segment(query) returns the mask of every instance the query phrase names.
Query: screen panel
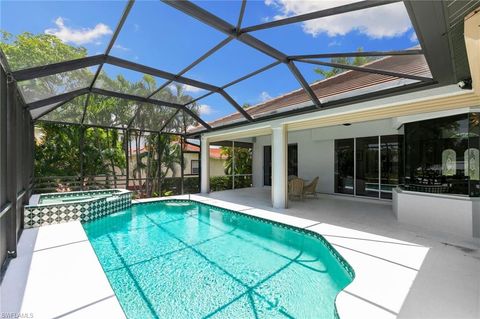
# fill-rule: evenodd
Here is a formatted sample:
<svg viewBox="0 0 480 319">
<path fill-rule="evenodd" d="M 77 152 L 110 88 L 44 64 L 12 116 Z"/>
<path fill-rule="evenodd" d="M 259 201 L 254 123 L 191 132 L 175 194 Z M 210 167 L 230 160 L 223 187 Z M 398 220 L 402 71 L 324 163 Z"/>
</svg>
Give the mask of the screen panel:
<svg viewBox="0 0 480 319">
<path fill-rule="evenodd" d="M 212 0 L 193 0 L 192 2 L 198 6 L 204 9 L 235 26 L 237 25 L 238 20 L 240 12 L 242 1 L 215 0 L 211 1 Z"/>
<path fill-rule="evenodd" d="M 182 110 L 180 110 L 176 115 L 176 116 L 172 118 L 165 128 L 164 131 L 165 132 L 183 134 L 187 132 L 192 128 L 198 126 L 199 124 L 194 118 Z"/>
<path fill-rule="evenodd" d="M 249 73 L 253 72 L 274 62 L 275 60 L 259 51 L 244 44 L 238 41 L 232 41 L 186 73 L 185 76 L 201 81 L 218 86 L 223 86 Z"/>
<path fill-rule="evenodd" d="M 281 105 L 272 102 L 277 98 L 296 90 L 302 91 L 301 86 L 286 65 L 281 64 L 225 89 L 240 105 L 247 109 L 249 113 L 254 116 L 260 113 L 267 111 L 266 109 L 280 111 L 275 105 Z M 283 101 L 279 101 L 283 107 L 287 105 Z"/>
<path fill-rule="evenodd" d="M 353 52 L 362 47 L 366 51 L 396 50 L 408 48 L 419 43 L 405 7 L 401 1 L 371 8 L 324 17 L 252 32 L 252 35 L 283 52 L 288 55 L 343 52 Z M 322 10 L 359 1 L 301 1 L 295 2 L 271 1 L 276 5 L 270 7 L 263 19 L 271 21 L 306 13 Z M 254 2 L 251 7 L 247 5 L 247 20 L 249 20 L 248 14 L 253 7 L 260 10 L 254 14 L 264 11 L 265 4 Z"/>
<path fill-rule="evenodd" d="M 104 64 L 102 71 L 99 76 L 94 85 L 94 87 L 111 91 L 145 97 L 150 96 L 159 86 L 164 80 L 160 78 L 123 68 L 108 64 Z"/>
<path fill-rule="evenodd" d="M 49 105 L 48 105 L 30 110 L 30 114 L 31 114 L 33 120 L 35 120 L 56 107 L 56 106 L 60 104 L 61 103 L 54 103 Z"/>
<path fill-rule="evenodd" d="M 30 103 L 36 101 L 44 99 L 57 95 L 89 87 L 94 77 L 94 72 L 92 72 L 91 68 L 84 68 L 76 70 L 65 72 L 24 81 L 18 82 L 18 86 L 24 98 L 26 103 Z"/>
<path fill-rule="evenodd" d="M 133 118 L 139 106 L 138 102 L 95 94 L 91 94 L 88 103 L 85 115 L 84 123 L 87 124 L 111 127 L 125 128 Z"/>
<path fill-rule="evenodd" d="M 240 119 L 244 120 L 244 118 L 223 96 L 218 93 L 215 93 L 197 101 L 192 105 L 188 105 L 187 107 L 198 114 L 203 120 L 209 123 L 213 127 L 221 125 L 226 121 L 230 121 L 229 118 Z"/>
<path fill-rule="evenodd" d="M 119 1 L 1 1 L 1 29 L 9 34 L 2 38 L 2 49 L 6 54 L 10 67 L 14 70 L 29 68 L 48 64 L 62 62 L 98 54 L 104 53 L 128 1 L 121 0 Z"/>
<path fill-rule="evenodd" d="M 160 85 L 162 86 L 167 85 L 159 91 L 155 93 L 152 97 L 154 99 L 184 105 L 201 96 L 209 92 L 209 91 L 193 86 L 180 83 L 176 82 L 172 82 L 168 81 Z"/>
<path fill-rule="evenodd" d="M 214 29 L 160 1 L 136 1 L 132 8 L 112 51 L 112 55 L 173 73 L 177 73 L 190 64 L 225 38 L 224 34 Z"/>
<path fill-rule="evenodd" d="M 74 123 L 78 124 L 82 122 L 84 112 L 85 108 L 85 100 L 87 99 L 87 95 L 84 95 L 77 97 L 70 101 L 54 109 L 46 114 L 39 119 L 44 120 L 60 122 L 69 123 Z"/>
<path fill-rule="evenodd" d="M 177 109 L 174 108 L 163 106 L 148 104 L 142 104 L 134 119 L 131 125 L 132 128 L 143 130 L 153 131 L 158 132 L 166 125 L 168 120 L 173 116 Z"/>
</svg>

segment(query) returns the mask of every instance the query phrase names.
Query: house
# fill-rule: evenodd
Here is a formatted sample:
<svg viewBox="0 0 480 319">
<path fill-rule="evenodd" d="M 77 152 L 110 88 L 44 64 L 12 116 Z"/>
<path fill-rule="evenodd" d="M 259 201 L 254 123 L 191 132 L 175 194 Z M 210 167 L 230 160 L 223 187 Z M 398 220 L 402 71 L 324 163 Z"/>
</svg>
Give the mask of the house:
<svg viewBox="0 0 480 319">
<path fill-rule="evenodd" d="M 239 141 L 253 143 L 253 187 L 272 186 L 271 199 L 274 207 L 287 208 L 287 176 L 294 175 L 306 180 L 320 177 L 316 192 L 385 200 L 391 203 L 398 221 L 469 237 L 480 237 L 480 209 L 477 199 L 480 194 L 479 165 L 480 129 L 479 125 L 480 97 L 480 76 L 478 35 L 473 22 L 465 21 L 465 40 L 458 36 L 450 45 L 456 55 L 454 76 L 460 83 L 447 85 L 434 85 L 430 88 L 414 89 L 424 84 L 421 79 L 432 78 L 432 62 L 419 54 L 386 56 L 375 60 L 363 66 L 372 72 L 360 72 L 353 69 L 311 84 L 312 92 L 324 107 L 319 110 L 311 106 L 311 98 L 305 90 L 299 89 L 245 109 L 254 122 L 249 124 L 239 111 L 209 123 L 210 127 L 221 127 L 208 132 L 200 126 L 191 129 L 190 134 L 202 140 L 202 151 L 211 143 L 222 141 Z M 202 155 L 202 192 L 209 192 L 208 159 Z M 377 70 L 387 70 L 401 75 L 396 77 Z M 387 93 L 378 98 L 372 98 L 379 90 Z M 411 91 L 397 92 L 406 87 L 413 87 Z"/>
</svg>

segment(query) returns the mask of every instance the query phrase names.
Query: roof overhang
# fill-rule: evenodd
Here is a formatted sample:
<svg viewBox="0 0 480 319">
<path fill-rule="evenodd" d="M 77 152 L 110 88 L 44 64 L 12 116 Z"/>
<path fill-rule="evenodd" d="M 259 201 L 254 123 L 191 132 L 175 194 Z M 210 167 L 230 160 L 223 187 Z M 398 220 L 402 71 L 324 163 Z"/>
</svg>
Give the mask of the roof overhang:
<svg viewBox="0 0 480 319">
<path fill-rule="evenodd" d="M 462 90 L 456 85 L 449 85 L 410 93 L 400 94 L 359 103 L 353 103 L 340 108 L 333 108 L 319 112 L 307 114 L 303 114 L 281 119 L 277 119 L 262 123 L 257 123 L 249 125 L 205 133 L 201 134 L 203 138 L 213 141 L 251 137 L 271 134 L 272 127 L 281 125 L 285 125 L 289 131 L 293 131 L 338 125 L 346 123 L 355 123 L 413 115 L 425 113 L 480 106 L 480 97 L 472 90 Z"/>
</svg>

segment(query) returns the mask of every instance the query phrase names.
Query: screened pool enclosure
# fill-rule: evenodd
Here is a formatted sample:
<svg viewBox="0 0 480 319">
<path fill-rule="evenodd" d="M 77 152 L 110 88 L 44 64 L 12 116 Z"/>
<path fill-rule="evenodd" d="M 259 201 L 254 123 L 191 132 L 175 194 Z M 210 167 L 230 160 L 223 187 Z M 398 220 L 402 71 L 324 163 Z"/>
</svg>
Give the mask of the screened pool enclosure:
<svg viewBox="0 0 480 319">
<path fill-rule="evenodd" d="M 442 2 L 393 0 L 330 2 L 320 8 L 313 6 L 299 13 L 288 12 L 266 20 L 259 14 L 269 6 L 266 1 L 129 1 L 14 2 L 2 1 L 1 43 L 0 182 L 0 264 L 4 262 L 8 254 L 15 256 L 18 236 L 22 228 L 23 207 L 34 193 L 112 188 L 128 188 L 139 197 L 164 196 L 200 192 L 200 137 L 203 133 L 343 106 L 349 103 L 431 88 L 469 78 L 468 63 L 454 59 L 456 55 L 465 56 L 465 45 L 461 42 L 463 13 L 474 7 L 479 1 L 471 1 L 460 14 Z M 386 7 L 398 9 L 411 27 L 411 36 L 416 42 L 407 48 L 388 42 L 375 46 L 367 41 L 355 50 L 336 52 L 335 46 L 294 37 L 284 40 L 284 34 L 293 34 L 308 21 L 318 22 L 336 16 L 350 17 L 358 13 L 371 12 Z M 314 71 L 319 68 L 362 74 L 397 80 L 395 86 L 376 87 L 376 91 L 346 91 L 339 96 L 316 91 L 311 85 L 320 81 Z M 84 21 L 109 11 L 108 23 L 117 27 L 110 29 L 100 22 L 96 27 L 109 39 L 87 49 L 80 44 L 70 45 L 63 37 L 69 30 L 62 17 L 65 13 Z M 345 63 L 357 58 L 366 58 L 367 62 L 394 56 L 400 64 L 412 56 L 422 56 L 428 63 L 428 75 L 416 69 L 394 70 L 362 64 Z M 219 188 L 248 187 L 251 183 L 251 166 L 240 173 L 234 167 L 217 179 L 226 185 Z M 27 22 L 35 19 L 34 10 L 53 12 L 56 27 L 35 35 Z M 299 93 L 294 101 L 284 100 L 278 109 L 268 107 L 268 101 L 294 91 Z M 433 10 L 444 12 L 444 20 L 431 15 Z M 271 97 L 263 88 L 266 82 L 272 85 Z M 245 151 L 237 154 L 249 154 L 252 145 L 243 145 Z M 450 51 L 450 42 L 459 43 L 455 52 Z M 233 145 L 231 141 L 220 141 L 218 146 Z M 141 49 L 142 54 L 133 53 L 132 48 Z M 175 36 L 170 33 L 172 29 L 179 31 Z M 253 107 L 265 104 L 265 108 Z"/>
</svg>

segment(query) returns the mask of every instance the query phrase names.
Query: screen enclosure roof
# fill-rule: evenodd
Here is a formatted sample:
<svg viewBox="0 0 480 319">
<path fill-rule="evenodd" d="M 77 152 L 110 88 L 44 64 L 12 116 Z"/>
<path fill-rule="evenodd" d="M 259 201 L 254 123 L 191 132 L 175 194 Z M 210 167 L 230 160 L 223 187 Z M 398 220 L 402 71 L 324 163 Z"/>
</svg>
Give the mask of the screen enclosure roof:
<svg viewBox="0 0 480 319">
<path fill-rule="evenodd" d="M 453 83 L 469 77 L 465 49 L 462 45 L 463 17 L 479 5 L 480 1 L 457 1 L 453 4 L 437 1 L 398 1 L 394 0 L 336 1 L 247 0 L 239 1 L 133 1 L 79 1 L 57 2 L 42 1 L 28 2 L 2 1 L 2 20 L 0 29 L 14 36 L 3 40 L 2 61 L 17 84 L 22 97 L 34 120 L 58 123 L 181 134 L 192 134 L 307 112 L 315 112 L 327 107 L 404 92 Z M 19 56 L 15 50 L 8 50 L 23 33 L 51 35 L 72 48 L 73 54 L 43 54 L 36 52 Z"/>
</svg>

